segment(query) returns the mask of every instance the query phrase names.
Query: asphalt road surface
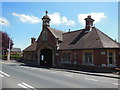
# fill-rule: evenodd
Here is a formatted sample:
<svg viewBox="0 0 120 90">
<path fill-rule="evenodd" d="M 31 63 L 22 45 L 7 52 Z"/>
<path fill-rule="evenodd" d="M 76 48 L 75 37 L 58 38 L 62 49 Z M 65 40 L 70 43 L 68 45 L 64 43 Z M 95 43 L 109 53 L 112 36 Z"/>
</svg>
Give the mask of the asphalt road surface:
<svg viewBox="0 0 120 90">
<path fill-rule="evenodd" d="M 27 89 L 32 88 L 30 89 L 45 88 L 118 88 L 118 79 L 111 78 L 105 77 L 96 76 L 80 74 L 69 72 L 63 71 L 52 69 L 41 68 L 25 66 L 24 64 L 16 62 L 2 62 L 2 67 L 1 65 L 2 70 L 0 70 L 0 76 L 2 79 L 2 88 L 22 88 Z"/>
</svg>

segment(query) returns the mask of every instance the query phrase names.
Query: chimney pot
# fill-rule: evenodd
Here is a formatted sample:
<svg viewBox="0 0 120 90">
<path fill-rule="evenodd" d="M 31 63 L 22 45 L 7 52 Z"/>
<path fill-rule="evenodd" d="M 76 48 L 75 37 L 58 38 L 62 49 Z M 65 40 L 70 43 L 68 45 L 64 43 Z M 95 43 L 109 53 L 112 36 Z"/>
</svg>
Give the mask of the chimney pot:
<svg viewBox="0 0 120 90">
<path fill-rule="evenodd" d="M 33 44 L 35 42 L 36 38 L 32 37 L 31 40 L 31 44 Z"/>
<path fill-rule="evenodd" d="M 88 15 L 88 18 L 91 18 L 91 15 Z"/>
<path fill-rule="evenodd" d="M 70 33 L 70 28 L 69 31 Z"/>
</svg>

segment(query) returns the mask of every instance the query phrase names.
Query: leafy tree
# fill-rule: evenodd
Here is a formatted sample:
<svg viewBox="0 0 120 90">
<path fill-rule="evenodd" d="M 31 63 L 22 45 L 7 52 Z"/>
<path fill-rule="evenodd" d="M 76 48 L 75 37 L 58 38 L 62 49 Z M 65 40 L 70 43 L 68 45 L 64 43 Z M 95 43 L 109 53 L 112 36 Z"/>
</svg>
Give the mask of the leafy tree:
<svg viewBox="0 0 120 90">
<path fill-rule="evenodd" d="M 11 49 L 13 45 L 13 41 L 12 40 L 6 32 L 0 31 L 0 51 L 3 51 L 1 53 L 3 54 L 1 55 L 6 55 L 7 51 L 9 48 L 9 40 L 10 42 L 10 49 Z"/>
</svg>

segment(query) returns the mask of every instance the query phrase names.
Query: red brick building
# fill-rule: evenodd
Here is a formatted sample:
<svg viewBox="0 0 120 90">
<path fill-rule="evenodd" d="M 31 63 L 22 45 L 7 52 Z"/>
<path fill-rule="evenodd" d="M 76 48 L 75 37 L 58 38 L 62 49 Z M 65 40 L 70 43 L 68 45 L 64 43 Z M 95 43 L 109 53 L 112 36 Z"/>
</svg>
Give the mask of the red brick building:
<svg viewBox="0 0 120 90">
<path fill-rule="evenodd" d="M 51 20 L 47 14 L 48 13 L 46 10 L 46 15 L 42 18 L 43 22 L 42 25 L 42 29 L 41 34 L 40 34 L 38 39 L 32 38 L 31 43 L 31 45 L 27 47 L 27 48 L 23 50 L 24 54 L 24 59 L 31 59 L 37 62 L 39 64 L 37 65 L 50 66 L 64 66 L 66 65 L 67 67 L 72 66 L 78 66 L 76 67 L 85 66 L 104 67 L 115 67 L 120 66 L 120 43 L 119 43 L 115 41 L 105 34 L 95 27 L 93 25 L 94 20 L 89 15 L 86 19 L 85 17 L 86 25 L 84 29 L 82 29 L 69 32 L 64 32 L 50 27 L 50 20 Z"/>
</svg>

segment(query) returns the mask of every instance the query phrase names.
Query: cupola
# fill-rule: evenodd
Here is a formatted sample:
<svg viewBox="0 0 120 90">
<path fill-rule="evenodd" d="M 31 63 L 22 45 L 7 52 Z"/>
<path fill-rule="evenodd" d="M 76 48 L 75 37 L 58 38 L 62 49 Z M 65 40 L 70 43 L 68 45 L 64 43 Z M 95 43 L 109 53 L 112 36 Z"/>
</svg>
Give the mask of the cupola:
<svg viewBox="0 0 120 90">
<path fill-rule="evenodd" d="M 50 26 L 50 20 L 51 20 L 48 15 L 48 11 L 44 12 L 46 13 L 45 17 L 44 15 L 42 19 L 43 21 L 43 27 L 46 26 L 44 27 L 49 26 Z"/>
</svg>

